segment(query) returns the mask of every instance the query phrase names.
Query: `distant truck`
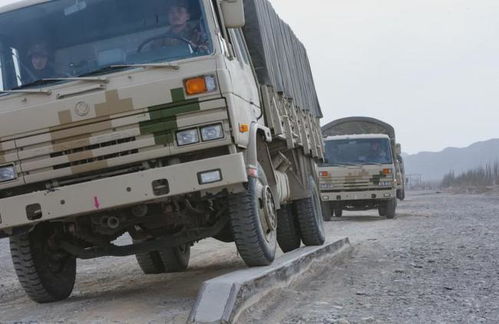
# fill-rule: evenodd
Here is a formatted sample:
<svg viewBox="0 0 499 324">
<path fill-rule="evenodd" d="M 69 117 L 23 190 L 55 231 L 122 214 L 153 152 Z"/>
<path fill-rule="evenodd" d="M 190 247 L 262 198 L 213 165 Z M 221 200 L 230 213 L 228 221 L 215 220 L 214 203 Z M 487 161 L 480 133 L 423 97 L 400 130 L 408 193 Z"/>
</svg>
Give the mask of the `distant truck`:
<svg viewBox="0 0 499 324">
<path fill-rule="evenodd" d="M 240 255 L 248 266 L 268 266 L 274 259 L 278 243 L 285 252 L 304 245 L 322 245 L 325 239 L 319 187 L 317 163 L 323 160 L 323 145 L 319 120 L 322 116 L 305 48 L 292 31 L 277 15 L 267 0 L 25 0 L 0 8 L 0 237 L 9 237 L 14 266 L 22 286 L 31 299 L 41 303 L 62 300 L 71 294 L 75 280 L 77 258 L 135 255 L 144 274 L 183 271 L 188 267 L 191 245 L 210 236 L 225 242 L 235 242 Z M 112 243 L 126 232 L 132 237 L 133 243 L 123 246 Z"/>
<path fill-rule="evenodd" d="M 395 218 L 397 203 L 397 198 L 404 199 L 405 195 L 404 181 L 405 177 L 400 145 L 396 143 L 395 132 L 392 126 L 377 119 L 365 117 L 350 117 L 331 122 L 322 128 L 325 145 L 325 162 L 319 167 L 321 196 L 323 204 L 323 212 L 325 220 L 330 220 L 332 216 L 341 217 L 344 210 L 361 210 L 378 209 L 379 215 L 389 218 Z"/>
</svg>

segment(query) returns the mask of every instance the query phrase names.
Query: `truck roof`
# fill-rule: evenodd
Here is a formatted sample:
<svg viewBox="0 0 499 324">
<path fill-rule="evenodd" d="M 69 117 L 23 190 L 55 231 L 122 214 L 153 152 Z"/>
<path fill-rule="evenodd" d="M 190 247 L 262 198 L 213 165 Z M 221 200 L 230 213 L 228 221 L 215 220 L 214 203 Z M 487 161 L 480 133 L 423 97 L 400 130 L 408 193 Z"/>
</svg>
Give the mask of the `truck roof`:
<svg viewBox="0 0 499 324">
<path fill-rule="evenodd" d="M 389 141 L 390 137 L 388 135 L 384 134 L 356 134 L 352 135 L 343 135 L 329 136 L 323 140 L 326 141 L 342 140 L 349 139 L 388 139 Z"/>
<path fill-rule="evenodd" d="M 385 134 L 390 137 L 393 142 L 396 143 L 395 132 L 393 127 L 387 123 L 377 119 L 369 117 L 349 117 L 345 118 L 339 119 L 329 123 L 322 127 L 322 132 L 324 137 L 331 136 L 342 135 L 365 134 Z"/>
<path fill-rule="evenodd" d="M 15 2 L 1 6 L 0 7 L 0 14 L 22 8 L 27 7 L 41 3 L 48 2 L 52 0 L 20 0 Z"/>
</svg>

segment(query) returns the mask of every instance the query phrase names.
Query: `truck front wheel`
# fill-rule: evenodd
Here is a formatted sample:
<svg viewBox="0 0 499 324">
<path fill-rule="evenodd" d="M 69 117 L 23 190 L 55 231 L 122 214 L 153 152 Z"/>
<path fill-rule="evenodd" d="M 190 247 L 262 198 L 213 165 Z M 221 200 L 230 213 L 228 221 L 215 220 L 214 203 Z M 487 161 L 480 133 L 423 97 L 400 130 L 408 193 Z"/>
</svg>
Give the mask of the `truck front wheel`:
<svg viewBox="0 0 499 324">
<path fill-rule="evenodd" d="M 292 211 L 292 205 L 283 205 L 278 212 L 278 216 L 277 239 L 278 243 L 283 252 L 287 252 L 292 251 L 300 247 L 301 243 L 300 235 L 294 214 Z"/>
<path fill-rule="evenodd" d="M 396 198 L 391 198 L 386 204 L 386 213 L 385 215 L 387 219 L 392 219 L 394 218 L 396 214 L 397 200 Z"/>
<path fill-rule="evenodd" d="M 343 211 L 341 208 L 336 208 L 334 211 L 334 216 L 337 217 L 342 217 Z"/>
<path fill-rule="evenodd" d="M 259 165 L 258 170 L 258 178 L 252 177 L 248 178 L 247 188 L 244 192 L 230 195 L 228 199 L 229 211 L 234 238 L 238 251 L 245 263 L 249 266 L 265 266 L 271 264 L 275 257 L 277 241 L 276 235 L 277 223 L 277 214 L 272 193 L 268 185 L 267 179 L 263 170 Z"/>
<path fill-rule="evenodd" d="M 323 202 L 322 205 L 323 220 L 327 222 L 332 220 L 331 219 L 334 213 L 334 210 L 331 208 L 330 203 L 326 202 Z"/>
<path fill-rule="evenodd" d="M 11 237 L 10 242 L 11 255 L 16 273 L 21 284 L 27 295 L 34 301 L 40 303 L 48 303 L 63 300 L 70 296 L 74 286 L 76 275 L 76 257 L 71 255 L 57 247 L 55 239 L 57 233 L 57 229 L 56 225 L 48 223 L 41 223 L 34 228 L 31 232 Z"/>
<path fill-rule="evenodd" d="M 302 240 L 304 244 L 308 246 L 313 245 L 322 245 L 325 241 L 325 232 L 320 199 L 319 190 L 313 177 L 309 177 L 308 190 L 311 197 L 295 201 L 296 211 Z"/>
</svg>

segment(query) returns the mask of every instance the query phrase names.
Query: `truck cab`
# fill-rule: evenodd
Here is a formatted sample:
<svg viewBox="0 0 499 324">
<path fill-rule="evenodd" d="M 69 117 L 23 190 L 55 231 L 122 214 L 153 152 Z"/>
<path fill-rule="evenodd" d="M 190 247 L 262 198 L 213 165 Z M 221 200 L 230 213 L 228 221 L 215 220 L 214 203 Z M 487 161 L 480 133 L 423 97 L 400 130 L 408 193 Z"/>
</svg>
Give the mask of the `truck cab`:
<svg viewBox="0 0 499 324">
<path fill-rule="evenodd" d="M 302 242 L 307 245 L 321 245 L 325 241 L 316 164 L 323 158 L 323 150 L 319 120 L 322 116 L 305 47 L 265 0 L 23 0 L 0 8 L 0 238 L 10 238 L 14 263 L 21 283 L 28 296 L 41 303 L 65 299 L 70 295 L 75 281 L 76 259 L 134 255 L 145 274 L 187 270 L 191 245 L 210 237 L 235 244 L 247 266 L 266 266 L 274 260 L 278 243 L 285 252 L 298 248 Z M 113 241 L 127 233 L 133 239 L 129 245 L 114 245 Z"/>
<path fill-rule="evenodd" d="M 397 185 L 395 165 L 389 137 L 383 134 L 332 136 L 325 139 L 325 162 L 319 167 L 321 195 L 324 207 L 323 213 L 327 218 L 334 215 L 341 218 L 343 210 L 364 210 L 378 208 L 383 216 L 390 216 L 387 209 L 389 204 L 396 196 Z"/>
<path fill-rule="evenodd" d="M 397 205 L 397 197 L 402 201 L 405 197 L 404 179 L 405 180 L 403 160 L 401 154 L 401 145 L 397 143 L 394 128 L 390 124 L 375 118 L 363 116 L 354 116 L 335 120 L 322 127 L 322 133 L 325 141 L 326 161 L 320 168 L 321 190 L 325 219 L 329 220 L 334 215 L 341 218 L 343 210 L 361 210 L 378 209 L 379 216 L 394 217 Z"/>
</svg>

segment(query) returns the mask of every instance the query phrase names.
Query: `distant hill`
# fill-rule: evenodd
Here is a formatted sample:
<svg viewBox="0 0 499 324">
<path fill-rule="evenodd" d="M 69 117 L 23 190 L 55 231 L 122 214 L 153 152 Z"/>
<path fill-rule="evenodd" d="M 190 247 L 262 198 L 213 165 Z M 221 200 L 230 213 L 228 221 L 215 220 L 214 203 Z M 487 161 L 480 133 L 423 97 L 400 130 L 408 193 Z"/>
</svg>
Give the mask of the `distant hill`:
<svg viewBox="0 0 499 324">
<path fill-rule="evenodd" d="M 403 154 L 405 163 L 406 174 L 422 174 L 423 180 L 428 181 L 441 180 L 445 174 L 452 170 L 457 174 L 478 167 L 483 166 L 488 163 L 493 163 L 499 160 L 499 139 L 491 139 L 491 140 L 475 143 L 465 148 L 447 148 L 440 152 L 421 152 L 413 155 Z"/>
</svg>

